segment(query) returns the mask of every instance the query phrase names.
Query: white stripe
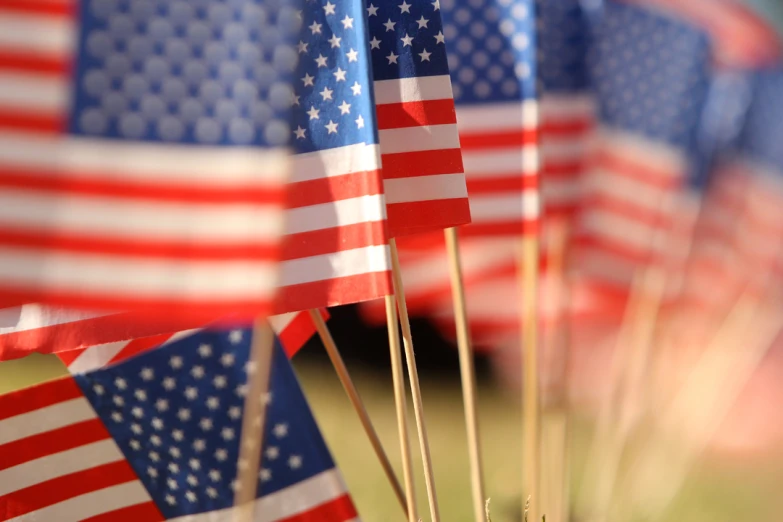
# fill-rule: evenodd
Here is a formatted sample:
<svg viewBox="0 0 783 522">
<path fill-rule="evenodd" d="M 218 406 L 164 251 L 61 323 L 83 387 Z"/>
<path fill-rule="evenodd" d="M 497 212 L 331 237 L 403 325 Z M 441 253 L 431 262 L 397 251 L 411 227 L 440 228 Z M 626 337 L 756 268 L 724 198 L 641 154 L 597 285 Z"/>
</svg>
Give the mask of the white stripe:
<svg viewBox="0 0 783 522">
<path fill-rule="evenodd" d="M 589 213 L 585 215 L 580 223 L 580 229 L 592 236 L 603 237 L 611 240 L 615 243 L 622 244 L 635 248 L 638 252 L 648 252 L 653 248 L 657 233 L 660 229 L 620 215 L 598 209 L 592 209 Z"/>
<path fill-rule="evenodd" d="M 464 174 L 443 174 L 437 175 L 404 178 L 384 179 L 384 186 L 386 204 L 462 198 L 468 197 Z"/>
<path fill-rule="evenodd" d="M 463 163 L 466 177 L 473 179 L 494 178 L 501 174 L 514 178 L 520 175 L 533 175 L 537 173 L 539 160 L 538 148 L 534 146 L 499 148 L 484 152 L 463 149 Z"/>
<path fill-rule="evenodd" d="M 590 146 L 585 140 L 576 138 L 567 138 L 551 137 L 544 134 L 541 141 L 540 148 L 542 160 L 544 165 L 555 165 L 559 163 L 579 161 L 584 159 Z"/>
<path fill-rule="evenodd" d="M 387 244 L 342 251 L 331 254 L 322 255 L 281 262 L 281 268 L 282 272 L 280 284 L 281 287 L 369 273 L 388 271 L 390 266 L 389 250 Z"/>
<path fill-rule="evenodd" d="M 293 234 L 326 229 L 355 224 L 382 221 L 386 218 L 384 195 L 371 195 L 293 209 L 286 210 L 286 234 Z"/>
<path fill-rule="evenodd" d="M 558 180 L 546 179 L 542 184 L 541 189 L 543 201 L 545 207 L 578 203 L 583 196 L 583 192 L 580 183 L 576 180 Z"/>
<path fill-rule="evenodd" d="M 538 193 L 534 191 L 529 191 L 518 194 L 499 196 L 474 196 L 470 198 L 470 211 L 473 223 L 491 223 L 499 220 L 518 219 L 532 219 L 540 216 L 540 198 Z"/>
<path fill-rule="evenodd" d="M 19 307 L 0 309 L 0 334 L 12 333 L 31 330 L 100 317 L 107 314 L 104 312 L 92 312 L 35 304 L 25 304 Z"/>
<path fill-rule="evenodd" d="M 256 500 L 254 510 L 254 522 L 271 522 L 288 518 L 340 497 L 348 492 L 338 471 L 333 469 L 321 473 L 303 481 Z M 173 518 L 170 522 L 228 522 L 234 519 L 234 507 L 209 512 Z"/>
<path fill-rule="evenodd" d="M 79 422 L 96 418 L 96 414 L 89 402 L 84 398 L 75 398 L 4 419 L 0 423 L 0 445 L 67 426 Z"/>
<path fill-rule="evenodd" d="M 602 127 L 597 130 L 596 141 L 596 146 L 602 150 L 606 149 L 639 165 L 650 165 L 654 167 L 655 171 L 675 177 L 681 177 L 687 168 L 685 156 L 677 147 L 659 142 L 654 141 L 643 136 L 630 133 L 625 130 L 613 129 L 609 127 Z"/>
<path fill-rule="evenodd" d="M 605 169 L 595 168 L 585 175 L 583 188 L 585 195 L 599 195 L 610 196 L 615 199 L 627 202 L 648 210 L 658 212 L 664 212 L 671 209 L 672 198 L 676 192 L 676 188 L 668 188 L 658 187 L 645 181 L 626 176 L 623 172 Z"/>
<path fill-rule="evenodd" d="M 273 283 L 277 272 L 276 263 L 269 261 L 193 261 L 144 259 L 63 252 L 53 252 L 42 258 L 40 251 L 9 248 L 0 248 L 0 285 L 17 288 L 55 288 L 69 293 L 77 292 L 85 296 L 95 293 L 119 293 L 140 298 L 204 299 L 208 297 L 215 300 L 253 299 L 254 301 L 271 298 Z"/>
<path fill-rule="evenodd" d="M 78 522 L 104 513 L 147 502 L 151 502 L 151 498 L 140 481 L 134 481 L 105 488 L 78 496 L 33 512 L 9 520 L 16 522 L 42 522 L 46 521 L 69 522 Z"/>
<path fill-rule="evenodd" d="M 33 231 L 63 231 L 84 236 L 126 239 L 172 241 L 202 241 L 219 244 L 239 242 L 270 243 L 280 237 L 284 226 L 282 209 L 271 205 L 185 203 L 161 201 L 136 201 L 113 197 L 85 196 L 77 194 L 39 193 L 7 188 L 0 192 L 0 222 L 6 229 Z"/>
<path fill-rule="evenodd" d="M 109 362 L 129 344 L 129 340 L 107 343 L 88 347 L 68 365 L 68 369 L 71 374 L 78 374 L 83 373 L 106 366 Z"/>
<path fill-rule="evenodd" d="M 451 81 L 448 75 L 382 80 L 374 82 L 375 105 L 434 100 L 453 99 Z"/>
<path fill-rule="evenodd" d="M 291 182 L 299 182 L 347 174 L 357 172 L 376 170 L 381 168 L 380 147 L 375 144 L 357 144 L 353 145 L 293 156 L 293 171 L 291 177 Z"/>
<path fill-rule="evenodd" d="M 174 182 L 192 185 L 223 187 L 275 187 L 289 178 L 290 157 L 286 151 L 278 149 L 179 146 L 175 145 L 133 142 L 116 142 L 69 137 L 55 138 L 0 131 L 0 157 L 3 163 L 11 163 L 41 170 L 35 174 L 61 180 L 69 175 L 94 179 L 168 184 Z"/>
<path fill-rule="evenodd" d="M 381 130 L 379 132 L 382 154 L 387 154 L 418 151 L 459 148 L 459 141 L 457 127 L 453 124 L 425 126 Z"/>
<path fill-rule="evenodd" d="M 277 335 L 281 334 L 291 323 L 299 314 L 305 312 L 292 312 L 290 313 L 282 314 L 268 317 L 268 321 Z"/>
<path fill-rule="evenodd" d="M 526 100 L 521 102 L 511 102 L 475 105 L 460 105 L 456 106 L 458 131 L 469 133 L 483 131 L 496 131 L 530 129 L 537 129 L 539 121 L 539 114 L 538 103 L 534 100 Z"/>
<path fill-rule="evenodd" d="M 69 94 L 68 83 L 64 78 L 27 74 L 0 72 L 0 105 L 37 113 L 46 113 L 56 117 L 65 115 L 67 109 Z"/>
<path fill-rule="evenodd" d="M 123 454 L 111 437 L 100 441 L 94 442 L 25 462 L 16 466 L 0 471 L 0 496 L 4 495 L 59 477 L 86 470 L 105 464 L 124 460 Z"/>
<path fill-rule="evenodd" d="M 560 94 L 546 93 L 541 96 L 540 106 L 541 116 L 544 123 L 555 122 L 587 120 L 591 120 L 596 112 L 594 99 L 592 95 L 572 94 Z"/>
<path fill-rule="evenodd" d="M 35 15 L 13 14 L 3 11 L 0 15 L 0 48 L 51 54 L 59 56 L 68 56 L 75 46 L 75 28 L 72 20 L 54 18 Z"/>
</svg>

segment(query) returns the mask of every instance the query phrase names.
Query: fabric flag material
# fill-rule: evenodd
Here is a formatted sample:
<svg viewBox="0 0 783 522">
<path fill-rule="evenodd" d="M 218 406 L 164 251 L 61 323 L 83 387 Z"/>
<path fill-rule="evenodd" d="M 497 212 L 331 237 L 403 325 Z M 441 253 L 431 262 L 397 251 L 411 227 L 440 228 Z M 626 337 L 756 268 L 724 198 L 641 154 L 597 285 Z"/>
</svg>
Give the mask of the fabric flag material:
<svg viewBox="0 0 783 522">
<path fill-rule="evenodd" d="M 3 520 L 112 521 L 186 520 L 190 522 L 230 520 L 236 482 L 242 409 L 246 377 L 255 368 L 248 360 L 251 330 L 204 331 L 110 367 L 49 382 L 0 397 L 0 516 Z M 274 356 L 267 410 L 265 441 L 255 508 L 269 521 L 356 521 L 357 513 L 315 422 L 287 358 L 278 344 Z"/>
<path fill-rule="evenodd" d="M 302 15 L 300 36 L 296 49 L 299 61 L 295 75 L 294 118 L 291 142 L 296 153 L 292 181 L 288 187 L 287 235 L 284 247 L 281 289 L 276 309 L 280 313 L 344 304 L 380 297 L 391 293 L 388 242 L 385 229 L 386 211 L 381 175 L 380 150 L 378 143 L 364 11 L 360 0 L 318 0 L 308 4 Z"/>
<path fill-rule="evenodd" d="M 370 35 L 370 45 L 383 167 L 384 188 L 386 196 L 389 232 L 392 237 L 457 226 L 470 222 L 470 212 L 448 64 L 439 1 L 419 0 L 374 0 L 366 6 Z"/>
<path fill-rule="evenodd" d="M 294 8 L 285 3 L 250 0 L 226 3 L 174 3 L 30 0 L 2 2 L 0 12 L 0 305 L 42 302 L 96 310 L 146 310 L 151 316 L 212 318 L 222 314 L 245 313 L 249 316 L 270 312 L 277 274 L 278 247 L 283 230 L 284 183 L 288 175 L 289 157 L 284 148 L 289 136 L 291 68 Z"/>
</svg>

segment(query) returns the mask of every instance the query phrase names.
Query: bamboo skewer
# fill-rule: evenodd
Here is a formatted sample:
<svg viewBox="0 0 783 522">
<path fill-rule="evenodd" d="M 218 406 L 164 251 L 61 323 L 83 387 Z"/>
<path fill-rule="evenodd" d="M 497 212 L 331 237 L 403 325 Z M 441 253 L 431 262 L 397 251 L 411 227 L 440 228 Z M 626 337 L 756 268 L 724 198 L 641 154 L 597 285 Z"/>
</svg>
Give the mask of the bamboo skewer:
<svg viewBox="0 0 783 522">
<path fill-rule="evenodd" d="M 385 296 L 385 303 L 391 362 L 396 415 L 402 460 L 403 477 L 405 488 L 405 496 L 407 500 L 407 512 L 408 522 L 418 522 L 418 513 L 414 485 L 412 458 L 408 426 L 407 407 L 407 401 L 402 363 L 397 311 L 394 296 Z"/>
<path fill-rule="evenodd" d="M 235 492 L 233 518 L 233 522 L 251 522 L 253 518 L 264 433 L 271 368 L 274 351 L 274 334 L 265 319 L 259 319 L 254 323 L 253 328 L 249 361 L 255 363 L 255 371 L 248 373 L 247 393 L 244 401 L 238 465 L 237 488 Z"/>
<path fill-rule="evenodd" d="M 481 458 L 480 441 L 476 405 L 476 382 L 473 358 L 473 350 L 469 330 L 466 306 L 465 294 L 460 263 L 456 228 L 449 228 L 444 231 L 449 264 L 455 321 L 460 364 L 464 408 L 467 433 L 468 452 L 470 464 L 471 486 L 475 522 L 484 522 L 484 504 L 486 499 L 484 491 L 483 470 Z"/>
<path fill-rule="evenodd" d="M 391 238 L 389 242 L 392 265 L 392 275 L 396 301 L 399 315 L 408 372 L 409 376 L 418 435 L 424 470 L 424 475 L 432 522 L 439 522 L 440 518 L 437 498 L 434 481 L 434 476 L 427 433 L 424 419 L 423 404 L 415 358 L 415 354 L 405 296 L 398 253 L 395 239 Z"/>
<path fill-rule="evenodd" d="M 408 511 L 406 496 L 402 489 L 392 466 L 373 425 L 368 412 L 350 376 L 333 338 L 323 318 L 318 310 L 310 309 L 309 313 L 319 335 L 341 383 L 351 403 L 359 418 L 363 428 L 380 463 L 386 476 L 390 483 L 394 492 L 404 511 Z"/>
</svg>

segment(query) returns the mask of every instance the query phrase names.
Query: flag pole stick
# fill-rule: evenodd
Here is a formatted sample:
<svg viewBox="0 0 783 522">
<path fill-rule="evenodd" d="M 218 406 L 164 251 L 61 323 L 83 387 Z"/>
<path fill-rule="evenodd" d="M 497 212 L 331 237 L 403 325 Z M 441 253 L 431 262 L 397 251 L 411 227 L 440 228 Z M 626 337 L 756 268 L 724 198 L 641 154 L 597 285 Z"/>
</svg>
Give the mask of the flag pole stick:
<svg viewBox="0 0 783 522">
<path fill-rule="evenodd" d="M 274 351 L 274 335 L 265 318 L 259 318 L 254 323 L 252 331 L 251 348 L 249 360 L 255 363 L 255 372 L 248 372 L 247 394 L 244 401 L 238 465 L 237 487 L 234 500 L 233 522 L 251 522 L 253 517 L 263 441 L 266 416 L 266 408 L 270 379 L 271 367 Z"/>
<path fill-rule="evenodd" d="M 449 266 L 460 365 L 464 410 L 467 432 L 468 453 L 470 462 L 471 488 L 473 498 L 474 518 L 475 522 L 485 522 L 484 505 L 486 501 L 484 486 L 476 402 L 476 381 L 473 357 L 473 351 L 468 323 L 465 294 L 460 261 L 456 228 L 452 227 L 444 230 Z"/>
<path fill-rule="evenodd" d="M 392 275 L 396 301 L 398 308 L 411 390 L 413 399 L 414 411 L 424 471 L 424 475 L 432 522 L 439 522 L 440 518 L 438 505 L 434 482 L 434 476 L 427 433 L 424 419 L 423 404 L 417 370 L 414 349 L 401 272 L 398 252 L 395 239 L 391 238 L 389 242 L 392 265 Z"/>
<path fill-rule="evenodd" d="M 352 380 L 331 334 L 323 318 L 318 310 L 312 308 L 309 313 L 329 357 L 334 367 L 340 381 L 357 415 L 386 476 L 394 492 L 404 511 L 408 512 L 406 497 L 371 420 L 368 412 Z"/>
<path fill-rule="evenodd" d="M 412 458 L 408 426 L 407 401 L 402 363 L 397 310 L 393 295 L 386 295 L 385 304 L 391 363 L 396 415 L 402 460 L 402 466 L 405 489 L 405 496 L 407 500 L 407 508 L 408 522 L 418 522 L 418 513 L 414 485 Z"/>
</svg>

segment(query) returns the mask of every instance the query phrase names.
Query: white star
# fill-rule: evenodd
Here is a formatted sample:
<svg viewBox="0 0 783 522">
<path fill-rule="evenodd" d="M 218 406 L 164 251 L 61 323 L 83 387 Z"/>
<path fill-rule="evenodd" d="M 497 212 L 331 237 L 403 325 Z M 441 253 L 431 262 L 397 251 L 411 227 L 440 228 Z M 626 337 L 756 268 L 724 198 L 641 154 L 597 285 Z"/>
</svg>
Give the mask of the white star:
<svg viewBox="0 0 783 522">
<path fill-rule="evenodd" d="M 274 435 L 279 438 L 285 437 L 288 433 L 288 428 L 287 424 L 283 423 L 279 423 L 274 426 L 273 431 Z"/>
<path fill-rule="evenodd" d="M 332 122 L 332 120 L 330 120 L 328 124 L 325 125 L 325 128 L 328 130 L 328 134 L 337 133 L 338 123 Z"/>
<path fill-rule="evenodd" d="M 123 390 L 127 388 L 127 384 L 125 380 L 121 378 L 118 377 L 115 381 L 115 385 L 118 389 Z"/>
<path fill-rule="evenodd" d="M 104 393 L 104 388 L 103 386 L 99 384 L 95 384 L 93 387 L 94 392 L 98 395 L 103 395 Z"/>
<path fill-rule="evenodd" d="M 173 473 L 178 473 L 180 469 L 178 464 L 172 462 L 166 467 Z"/>
<path fill-rule="evenodd" d="M 140 377 L 145 381 L 149 381 L 153 379 L 154 377 L 154 372 L 152 368 L 146 367 L 142 369 L 140 373 Z"/>
<path fill-rule="evenodd" d="M 173 390 L 175 388 L 176 384 L 176 380 L 172 377 L 167 377 L 163 379 L 162 384 L 165 389 L 169 391 Z"/>
<path fill-rule="evenodd" d="M 439 0 L 434 0 L 432 3 L 433 6 L 435 11 L 439 10 L 440 8 Z"/>
<path fill-rule="evenodd" d="M 347 71 L 343 70 L 339 67 L 338 67 L 336 71 L 332 74 L 335 76 L 337 82 L 346 80 L 345 76 Z"/>
<path fill-rule="evenodd" d="M 299 106 L 300 104 L 300 96 L 296 95 L 293 95 L 292 98 L 292 105 L 295 106 Z"/>
<path fill-rule="evenodd" d="M 289 459 L 288 460 L 288 464 L 291 469 L 296 469 L 300 468 L 302 464 L 302 460 L 301 456 L 295 455 L 291 455 Z"/>
<path fill-rule="evenodd" d="M 196 486 L 198 485 L 198 480 L 194 475 L 190 474 L 189 474 L 186 480 L 190 485 L 195 487 Z"/>
<path fill-rule="evenodd" d="M 160 418 L 154 417 L 151 422 L 152 425 L 154 429 L 160 430 L 162 429 L 164 424 L 162 420 Z"/>
<path fill-rule="evenodd" d="M 232 330 L 229 335 L 229 340 L 231 344 L 236 344 L 240 343 L 243 339 L 243 334 L 242 330 L 236 329 L 238 330 Z"/>
<path fill-rule="evenodd" d="M 197 498 L 196 494 L 189 490 L 185 493 L 186 498 L 191 502 L 195 502 L 197 499 Z"/>
<path fill-rule="evenodd" d="M 122 413 L 116 412 L 116 411 L 111 414 L 112 421 L 113 420 L 118 423 L 123 421 L 123 417 L 121 414 Z"/>
<path fill-rule="evenodd" d="M 343 101 L 341 105 L 338 106 L 341 112 L 341 115 L 345 114 L 349 114 L 350 112 L 351 105 L 349 104 L 345 101 Z"/>
<path fill-rule="evenodd" d="M 168 410 L 169 404 L 168 405 L 168 400 L 161 398 L 162 399 L 158 399 L 155 403 L 155 407 L 158 411 L 162 412 Z"/>
<path fill-rule="evenodd" d="M 397 59 L 399 56 L 400 55 L 395 55 L 393 51 L 386 57 L 389 62 L 389 64 L 393 64 L 391 63 L 397 64 Z"/>
<path fill-rule="evenodd" d="M 308 50 L 308 46 L 309 44 L 300 40 L 300 41 L 297 46 L 298 51 L 301 55 L 301 53 L 306 53 Z"/>
<path fill-rule="evenodd" d="M 432 53 L 428 53 L 424 48 L 422 53 L 416 53 L 421 57 L 421 61 L 430 61 L 430 57 Z"/>
<path fill-rule="evenodd" d="M 373 37 L 373 38 L 370 42 L 371 46 L 371 50 L 374 49 L 380 49 L 380 45 L 381 41 L 379 40 L 374 36 Z"/>
<path fill-rule="evenodd" d="M 114 404 L 119 407 L 122 407 L 124 404 L 124 400 L 122 396 L 115 395 L 112 399 Z"/>
<path fill-rule="evenodd" d="M 198 351 L 199 355 L 203 358 L 208 358 L 212 353 L 212 346 L 208 344 L 201 344 L 198 349 Z"/>
<path fill-rule="evenodd" d="M 184 422 L 190 419 L 191 417 L 191 413 L 189 409 L 185 408 L 180 408 L 177 413 L 178 418 L 182 421 Z"/>
<path fill-rule="evenodd" d="M 184 393 L 185 397 L 190 400 L 195 400 L 198 396 L 198 389 L 195 387 L 187 387 Z"/>
<path fill-rule="evenodd" d="M 320 54 L 319 55 L 315 60 L 319 68 L 322 67 L 327 67 L 327 62 L 328 58 L 323 56 L 324 55 Z"/>
<path fill-rule="evenodd" d="M 350 18 L 347 14 L 343 20 L 341 20 L 344 29 L 353 28 L 353 18 Z"/>
<path fill-rule="evenodd" d="M 131 424 L 131 430 L 134 434 L 139 435 L 143 433 L 143 429 L 140 424 L 136 423 L 132 423 L 134 424 Z"/>
<path fill-rule="evenodd" d="M 392 22 L 389 18 L 386 23 L 382 24 L 386 29 L 387 33 L 389 31 L 393 31 L 396 24 L 395 22 Z"/>
<path fill-rule="evenodd" d="M 403 47 L 407 46 L 411 46 L 413 39 L 414 38 L 408 35 L 405 35 L 401 40 L 403 43 Z"/>
<path fill-rule="evenodd" d="M 279 455 L 279 449 L 274 446 L 270 446 L 266 449 L 265 453 L 266 457 L 271 460 L 275 460 Z"/>
<path fill-rule="evenodd" d="M 177 429 L 172 431 L 172 436 L 176 441 L 180 441 L 184 440 L 184 432 L 181 430 Z"/>
<path fill-rule="evenodd" d="M 247 396 L 248 386 L 247 384 L 243 384 L 236 387 L 235 392 L 238 396 L 243 397 Z"/>
<path fill-rule="evenodd" d="M 334 14 L 335 14 L 335 4 L 331 4 L 328 0 L 327 2 L 323 7 L 325 14 L 325 15 Z"/>
<path fill-rule="evenodd" d="M 370 16 L 377 16 L 377 13 L 378 7 L 375 6 L 371 3 L 367 9 L 368 14 L 368 18 Z"/>
<path fill-rule="evenodd" d="M 221 389 L 225 387 L 227 383 L 227 380 L 225 376 L 221 375 L 217 375 L 213 380 L 213 386 L 218 389 Z"/>
<path fill-rule="evenodd" d="M 362 116 L 360 115 L 355 121 L 358 129 L 364 128 L 364 121 Z"/>
<path fill-rule="evenodd" d="M 248 374 L 254 374 L 257 368 L 257 362 L 255 361 L 247 361 L 244 366 L 244 371 Z"/>
<path fill-rule="evenodd" d="M 173 370 L 174 369 L 180 369 L 183 365 L 183 361 L 182 357 L 178 356 L 172 356 L 170 359 L 169 363 Z"/>
<path fill-rule="evenodd" d="M 305 134 L 306 130 L 300 126 L 299 126 L 293 131 L 296 136 L 296 139 L 305 139 Z"/>
<path fill-rule="evenodd" d="M 220 448 L 215 451 L 214 455 L 217 460 L 221 462 L 225 461 L 226 460 L 228 455 L 226 450 L 222 448 Z"/>
<path fill-rule="evenodd" d="M 337 37 L 337 35 L 333 34 L 331 38 L 327 41 L 331 44 L 331 48 L 339 48 L 340 46 L 341 38 Z"/>
<path fill-rule="evenodd" d="M 150 451 L 148 454 L 149 457 L 151 461 L 156 462 L 160 461 L 160 457 L 158 453 L 154 451 Z"/>
<path fill-rule="evenodd" d="M 352 62 L 357 62 L 358 60 L 358 53 L 356 50 L 352 49 L 346 54 L 349 63 Z"/>
<path fill-rule="evenodd" d="M 209 497 L 214 499 L 218 497 L 218 493 L 216 489 L 210 486 L 206 488 L 206 492 Z"/>
<path fill-rule="evenodd" d="M 230 484 L 230 488 L 235 492 L 240 489 L 241 489 L 241 484 L 235 479 L 233 480 L 232 480 Z"/>
<path fill-rule="evenodd" d="M 206 444 L 204 440 L 202 439 L 196 439 L 192 445 L 195 451 L 198 452 L 204 451 L 206 448 Z"/>
<path fill-rule="evenodd" d="M 192 457 L 189 461 L 189 466 L 194 470 L 198 470 L 201 468 L 201 464 L 199 460 Z"/>
<path fill-rule="evenodd" d="M 206 404 L 209 409 L 214 410 L 218 408 L 219 406 L 219 401 L 218 397 L 217 397 L 212 396 L 207 399 Z"/>
<path fill-rule="evenodd" d="M 259 472 L 259 477 L 262 482 L 267 482 L 271 479 L 272 475 L 270 470 L 265 468 L 262 468 Z"/>
<path fill-rule="evenodd" d="M 135 397 L 140 401 L 146 401 L 147 399 L 147 394 L 145 390 L 141 389 L 137 389 L 134 393 Z"/>
<path fill-rule="evenodd" d="M 168 494 L 165 497 L 166 502 L 170 505 L 176 505 L 176 500 L 172 495 Z"/>
<path fill-rule="evenodd" d="M 436 43 L 445 44 L 445 37 L 441 30 L 438 34 L 434 36 L 436 40 Z"/>
<path fill-rule="evenodd" d="M 233 406 L 229 409 L 228 413 L 229 417 L 230 417 L 235 420 L 241 417 L 241 411 L 239 407 L 237 406 Z"/>
<path fill-rule="evenodd" d="M 134 407 L 133 409 L 132 407 L 132 415 L 137 418 L 142 418 L 144 414 L 142 408 L 138 407 Z"/>
<path fill-rule="evenodd" d="M 315 119 L 319 119 L 319 115 L 320 111 L 313 106 L 305 113 L 309 115 L 309 119 L 311 120 Z"/>
<path fill-rule="evenodd" d="M 352 87 L 351 85 L 351 89 L 353 93 L 353 95 L 360 95 L 361 93 L 361 85 L 357 82 L 356 81 Z"/>
<path fill-rule="evenodd" d="M 423 17 L 423 14 L 420 19 L 415 22 L 417 23 L 419 29 L 423 28 L 427 28 L 428 20 Z"/>
<path fill-rule="evenodd" d="M 225 367 L 229 367 L 233 365 L 235 361 L 235 357 L 233 353 L 226 353 L 221 356 L 220 361 L 221 365 Z M 313 78 L 311 76 L 311 83 Z"/>
<path fill-rule="evenodd" d="M 158 476 L 158 471 L 154 468 L 150 466 L 148 466 L 147 470 L 147 474 L 152 478 L 157 478 Z"/>
<path fill-rule="evenodd" d="M 202 430 L 207 431 L 211 430 L 213 426 L 213 421 L 209 418 L 202 418 L 199 423 L 199 427 L 200 426 Z"/>
<path fill-rule="evenodd" d="M 330 100 L 334 99 L 332 98 L 333 90 L 331 90 L 326 87 L 324 87 L 324 89 L 319 93 L 322 97 L 323 101 Z"/>
<path fill-rule="evenodd" d="M 162 442 L 160 437 L 158 435 L 152 434 L 154 435 L 150 436 L 150 442 L 155 446 L 160 446 Z"/>
<path fill-rule="evenodd" d="M 219 470 L 215 469 L 211 469 L 208 474 L 210 479 L 214 482 L 219 482 L 221 479 L 221 474 Z"/>
<path fill-rule="evenodd" d="M 204 367 L 199 365 L 193 367 L 190 373 L 196 379 L 200 379 L 204 377 L 205 373 Z"/>
<path fill-rule="evenodd" d="M 169 452 L 172 457 L 176 459 L 181 457 L 181 452 L 178 447 L 173 446 L 169 448 Z"/>
<path fill-rule="evenodd" d="M 178 488 L 178 486 L 176 482 L 173 478 L 168 478 L 167 481 L 168 487 L 173 490 L 177 490 Z"/>
<path fill-rule="evenodd" d="M 266 405 L 267 405 L 271 404 L 272 400 L 272 392 L 269 392 L 262 394 L 262 402 Z"/>
<path fill-rule="evenodd" d="M 322 24 L 318 24 L 318 23 L 314 21 L 308 28 L 311 30 L 311 34 L 320 34 L 321 30 Z"/>
<path fill-rule="evenodd" d="M 134 439 L 131 439 L 129 442 L 130 447 L 134 450 L 138 450 L 142 447 L 141 446 L 140 442 Z"/>
<path fill-rule="evenodd" d="M 229 427 L 226 427 L 221 430 L 221 436 L 225 441 L 233 440 L 235 435 L 233 429 Z"/>
<path fill-rule="evenodd" d="M 410 13 L 410 10 L 411 4 L 407 4 L 406 0 L 403 0 L 403 2 L 402 4 L 398 6 L 401 10 L 401 14 L 404 13 Z"/>
</svg>

